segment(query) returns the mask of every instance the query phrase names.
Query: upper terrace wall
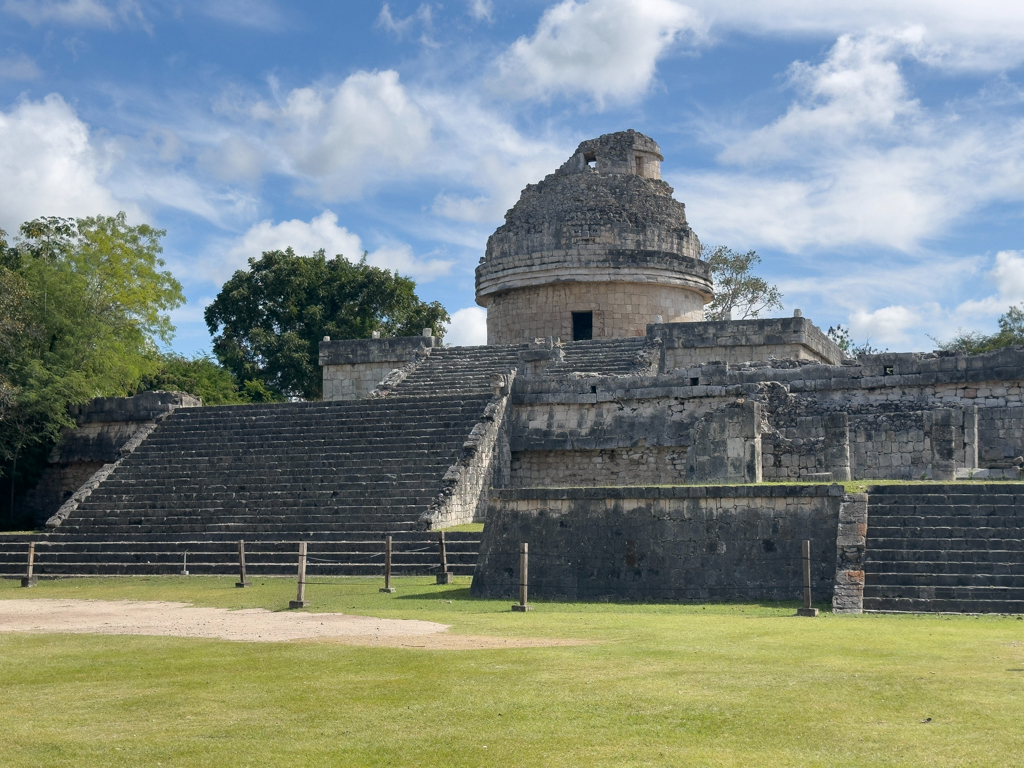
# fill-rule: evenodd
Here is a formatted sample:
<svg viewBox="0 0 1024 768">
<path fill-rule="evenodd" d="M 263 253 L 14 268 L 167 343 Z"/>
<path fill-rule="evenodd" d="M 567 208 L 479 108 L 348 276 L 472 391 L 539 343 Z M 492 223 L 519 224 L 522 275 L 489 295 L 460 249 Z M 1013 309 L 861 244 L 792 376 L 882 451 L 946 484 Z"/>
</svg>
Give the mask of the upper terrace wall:
<svg viewBox="0 0 1024 768">
<path fill-rule="evenodd" d="M 388 374 L 440 346 L 440 338 L 427 336 L 331 340 L 327 337 L 319 344 L 319 363 L 322 368 L 323 382 L 323 401 L 355 400 L 367 397 Z"/>
<path fill-rule="evenodd" d="M 842 350 L 809 320 L 798 315 L 788 318 L 651 324 L 647 326 L 647 337 L 652 340 L 659 339 L 662 344 L 660 372 L 669 373 L 713 361 L 732 364 L 779 359 L 803 360 L 837 365 L 843 361 Z"/>
<path fill-rule="evenodd" d="M 744 398 L 763 402 L 762 462 L 764 480 L 787 480 L 839 469 L 828 451 L 826 422 L 830 414 L 847 414 L 849 470 L 854 478 L 912 478 L 945 476 L 951 463 L 954 468 L 986 467 L 986 456 L 1019 456 L 1024 454 L 1024 350 L 1016 348 L 973 357 L 930 354 L 878 355 L 856 364 L 829 366 L 780 361 L 731 369 L 726 365 L 705 365 L 651 378 L 524 379 L 516 381 L 514 425 L 511 440 L 514 485 L 522 485 L 527 478 L 546 478 L 549 485 L 607 484 L 605 468 L 627 464 L 645 468 L 637 482 L 661 481 L 686 460 L 679 454 L 690 450 L 695 426 L 711 413 Z M 568 459 L 568 451 L 589 451 L 593 472 L 587 479 L 585 462 Z M 558 482 L 562 467 L 567 467 L 563 482 Z M 685 482 L 678 473 L 672 482 Z"/>
</svg>

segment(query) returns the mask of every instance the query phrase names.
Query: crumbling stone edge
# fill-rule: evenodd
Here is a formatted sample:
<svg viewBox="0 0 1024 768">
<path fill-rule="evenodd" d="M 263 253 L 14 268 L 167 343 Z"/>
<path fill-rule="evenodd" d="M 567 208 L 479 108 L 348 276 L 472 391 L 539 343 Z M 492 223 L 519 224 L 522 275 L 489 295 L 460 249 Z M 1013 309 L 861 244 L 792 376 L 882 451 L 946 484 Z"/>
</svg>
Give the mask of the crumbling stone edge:
<svg viewBox="0 0 1024 768">
<path fill-rule="evenodd" d="M 493 376 L 492 383 L 495 393 L 464 443 L 458 460 L 449 467 L 442 480 L 442 489 L 430 504 L 428 510 L 419 518 L 419 527 L 425 531 L 482 520 L 486 511 L 488 490 L 493 485 L 502 485 L 509 470 L 510 460 L 509 444 L 507 432 L 510 419 L 512 403 L 511 393 L 516 371 L 512 370 L 507 374 Z"/>
<path fill-rule="evenodd" d="M 105 464 L 98 470 L 81 486 L 75 492 L 51 517 L 46 520 L 45 527 L 50 528 L 57 528 L 90 496 L 92 492 L 114 472 L 126 458 L 134 452 L 149 436 L 163 420 L 174 412 L 172 408 L 170 411 L 144 423 L 119 450 L 119 457 L 115 462 Z"/>
<path fill-rule="evenodd" d="M 868 493 L 853 493 L 844 495 L 840 508 L 837 536 L 837 551 L 836 574 L 832 605 L 834 613 L 862 613 L 865 578 L 864 571 L 868 517 Z"/>
<path fill-rule="evenodd" d="M 402 367 L 391 370 L 366 397 L 370 399 L 379 399 L 391 395 L 396 387 L 410 375 L 429 357 L 432 350 L 428 348 L 418 353 Z"/>
</svg>

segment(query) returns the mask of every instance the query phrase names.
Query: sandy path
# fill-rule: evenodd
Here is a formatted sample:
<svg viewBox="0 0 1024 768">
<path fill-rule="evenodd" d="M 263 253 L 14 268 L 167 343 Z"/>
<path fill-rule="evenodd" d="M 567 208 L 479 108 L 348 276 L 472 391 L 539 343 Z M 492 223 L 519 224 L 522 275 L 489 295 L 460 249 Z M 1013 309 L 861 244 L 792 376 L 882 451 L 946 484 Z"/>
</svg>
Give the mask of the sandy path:
<svg viewBox="0 0 1024 768">
<path fill-rule="evenodd" d="M 0 632 L 123 634 L 210 638 L 246 642 L 271 642 L 297 640 L 328 640 L 347 644 L 451 650 L 577 645 L 579 641 L 533 638 L 508 638 L 446 634 L 449 626 L 429 621 L 388 619 L 332 613 L 274 612 L 263 609 L 226 610 L 172 602 L 114 601 L 63 599 L 0 600 Z"/>
</svg>

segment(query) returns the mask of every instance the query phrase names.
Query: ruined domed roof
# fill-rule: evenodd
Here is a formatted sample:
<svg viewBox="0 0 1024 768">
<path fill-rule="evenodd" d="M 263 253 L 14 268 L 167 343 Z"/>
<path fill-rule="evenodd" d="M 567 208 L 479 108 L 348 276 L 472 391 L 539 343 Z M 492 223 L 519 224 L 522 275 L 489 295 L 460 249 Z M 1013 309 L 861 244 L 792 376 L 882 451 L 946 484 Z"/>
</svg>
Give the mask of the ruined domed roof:
<svg viewBox="0 0 1024 768">
<path fill-rule="evenodd" d="M 645 135 L 629 130 L 582 142 L 568 162 L 536 184 L 527 185 L 515 206 L 507 212 L 504 224 L 489 238 L 485 257 L 477 269 L 477 302 L 487 295 L 529 285 L 569 281 L 655 282 L 689 287 L 711 299 L 711 281 L 707 265 L 699 260 L 700 242 L 686 221 L 684 205 L 672 198 L 672 188 L 659 178 L 662 158 L 658 144 Z"/>
</svg>

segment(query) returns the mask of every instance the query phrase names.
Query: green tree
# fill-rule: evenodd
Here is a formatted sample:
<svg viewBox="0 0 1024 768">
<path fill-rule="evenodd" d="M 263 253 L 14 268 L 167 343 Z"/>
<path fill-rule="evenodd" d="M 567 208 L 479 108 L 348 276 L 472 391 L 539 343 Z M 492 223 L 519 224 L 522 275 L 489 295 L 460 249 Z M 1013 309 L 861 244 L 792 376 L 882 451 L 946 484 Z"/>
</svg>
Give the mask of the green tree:
<svg viewBox="0 0 1024 768">
<path fill-rule="evenodd" d="M 71 425 L 66 408 L 97 396 L 133 394 L 140 378 L 158 366 L 157 341 L 168 342 L 174 332 L 167 312 L 185 302 L 179 284 L 162 266 L 160 239 L 165 233 L 147 225 L 129 226 L 124 213 L 76 219 L 45 217 L 22 224 L 14 247 L 4 245 L 0 281 L 0 378 L 4 382 L 6 405 L 0 428 L 0 455 L 12 499 L 16 482 L 24 486 L 41 468 L 62 427 Z"/>
<path fill-rule="evenodd" d="M 160 390 L 186 392 L 202 398 L 204 406 L 227 405 L 280 400 L 259 381 L 250 381 L 240 387 L 232 373 L 207 355 L 202 355 L 191 358 L 172 353 L 161 355 L 159 367 L 151 373 L 144 375 L 138 385 L 137 392 Z"/>
<path fill-rule="evenodd" d="M 204 314 L 214 340 L 213 351 L 220 362 L 247 388 L 251 382 L 262 382 L 266 389 L 282 397 L 299 397 L 310 400 L 322 397 L 322 377 L 318 362 L 318 344 L 325 335 L 336 339 L 369 338 L 375 330 L 386 336 L 418 335 L 429 326 L 440 337 L 450 316 L 438 302 L 424 303 L 416 296 L 414 280 L 366 264 L 365 257 L 356 264 L 339 255 L 329 260 L 322 249 L 310 257 L 297 256 L 292 249 L 265 252 L 260 259 L 249 258 L 249 269 L 236 271 Z"/>
<path fill-rule="evenodd" d="M 940 349 L 947 351 L 958 351 L 973 355 L 992 351 L 1012 346 L 1024 346 L 1024 308 L 1012 305 L 998 320 L 999 331 L 994 334 L 988 335 L 978 332 L 960 330 L 950 341 L 942 342 L 932 337 Z"/>
<path fill-rule="evenodd" d="M 711 321 L 757 318 L 764 312 L 774 309 L 782 309 L 781 294 L 776 286 L 770 285 L 762 278 L 755 276 L 752 272 L 753 267 L 761 262 L 761 258 L 752 250 L 745 253 L 738 253 L 725 246 L 703 246 L 700 258 L 709 264 L 714 282 L 715 295 L 713 301 L 705 307 L 705 319 Z"/>
</svg>

